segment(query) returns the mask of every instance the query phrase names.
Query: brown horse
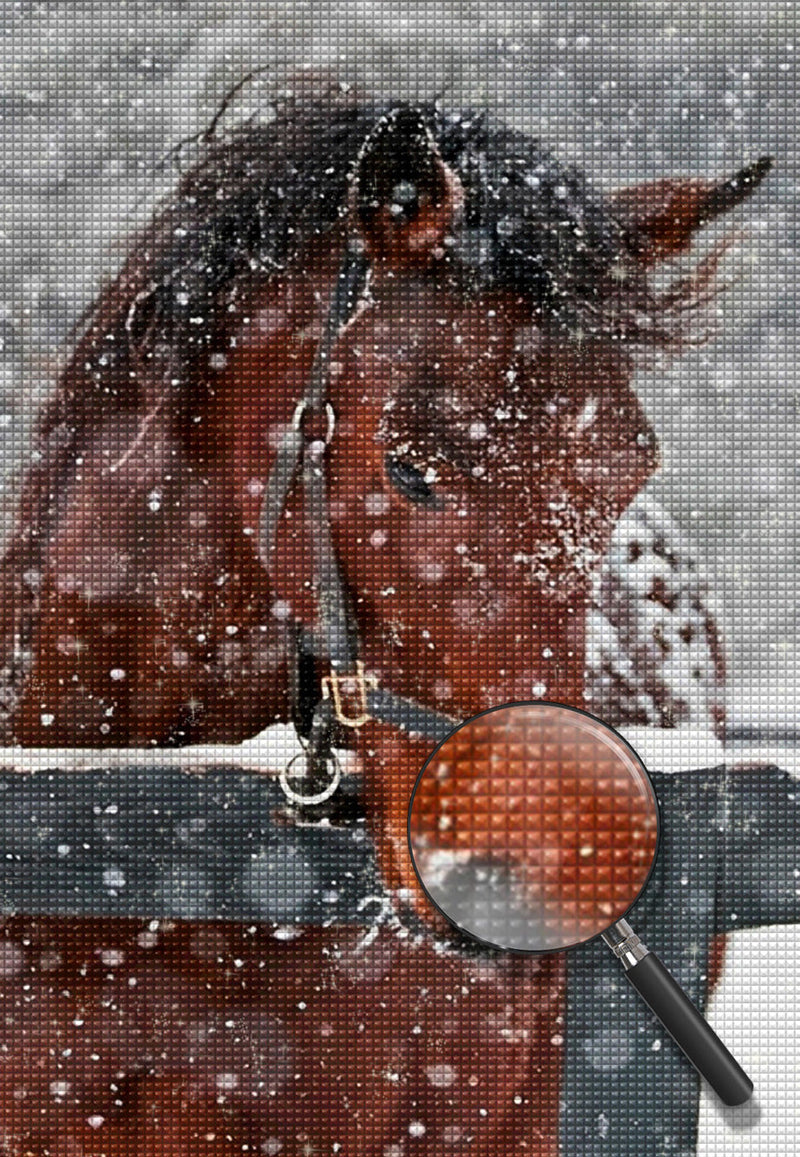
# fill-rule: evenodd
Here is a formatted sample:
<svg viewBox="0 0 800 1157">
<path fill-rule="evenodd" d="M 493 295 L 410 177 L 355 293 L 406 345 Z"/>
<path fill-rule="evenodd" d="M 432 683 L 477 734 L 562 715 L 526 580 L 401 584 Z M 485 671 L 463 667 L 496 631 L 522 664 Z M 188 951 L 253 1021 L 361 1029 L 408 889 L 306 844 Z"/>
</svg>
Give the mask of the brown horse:
<svg viewBox="0 0 800 1157">
<path fill-rule="evenodd" d="M 709 294 L 715 259 L 662 295 L 649 288 L 648 267 L 687 248 L 696 230 L 746 197 L 767 170 L 763 162 L 727 181 L 667 180 L 600 200 L 535 143 L 476 114 L 373 104 L 337 90 L 282 104 L 274 123 L 214 142 L 138 242 L 118 279 L 101 297 L 42 423 L 41 455 L 26 484 L 17 532 L 2 565 L 1 631 L 6 665 L 7 741 L 36 746 L 170 745 L 246 739 L 278 719 L 301 719 L 326 673 L 319 628 L 327 593 L 312 542 L 319 532 L 299 485 L 287 488 L 267 569 L 258 537 L 276 463 L 327 338 L 330 294 L 347 250 L 355 244 L 369 264 L 369 281 L 336 330 L 325 366 L 327 422 L 300 414 L 327 483 L 326 527 L 360 637 L 365 671 L 379 686 L 450 716 L 465 717 L 504 701 L 542 696 L 578 706 L 584 702 L 585 630 L 592 580 L 615 523 L 658 464 L 654 437 L 630 384 L 637 350 L 680 343 L 688 314 Z M 401 1155 L 556 1151 L 563 967 L 560 958 L 482 960 L 392 931 L 370 937 L 335 929 L 290 934 L 201 924 L 144 930 L 117 921 L 9 920 L 0 1091 L 6 1150 L 15 1154 L 229 1153 Z M 432 744 L 372 719 L 347 734 L 363 765 L 365 803 L 385 879 L 431 920 L 407 858 L 405 827 L 410 787 Z"/>
</svg>

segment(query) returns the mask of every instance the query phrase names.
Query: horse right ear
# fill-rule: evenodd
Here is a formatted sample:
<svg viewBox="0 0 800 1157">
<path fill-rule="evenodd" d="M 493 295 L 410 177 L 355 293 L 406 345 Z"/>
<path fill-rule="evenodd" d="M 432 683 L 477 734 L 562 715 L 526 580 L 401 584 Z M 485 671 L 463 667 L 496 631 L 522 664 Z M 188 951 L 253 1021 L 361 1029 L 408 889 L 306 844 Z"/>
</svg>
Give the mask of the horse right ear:
<svg viewBox="0 0 800 1157">
<path fill-rule="evenodd" d="M 465 194 L 459 178 L 442 159 L 425 115 L 421 110 L 408 106 L 399 106 L 380 119 L 363 142 L 354 171 L 351 195 L 351 208 L 370 258 L 380 265 L 396 268 L 423 265 L 443 253 L 443 241 L 461 212 Z"/>
<path fill-rule="evenodd" d="M 772 158 L 762 158 L 728 179 L 714 182 L 693 178 L 666 179 L 626 188 L 610 195 L 606 201 L 611 214 L 624 229 L 630 249 L 643 266 L 648 266 L 689 249 L 695 233 L 715 219 L 749 198 L 772 168 Z"/>
</svg>

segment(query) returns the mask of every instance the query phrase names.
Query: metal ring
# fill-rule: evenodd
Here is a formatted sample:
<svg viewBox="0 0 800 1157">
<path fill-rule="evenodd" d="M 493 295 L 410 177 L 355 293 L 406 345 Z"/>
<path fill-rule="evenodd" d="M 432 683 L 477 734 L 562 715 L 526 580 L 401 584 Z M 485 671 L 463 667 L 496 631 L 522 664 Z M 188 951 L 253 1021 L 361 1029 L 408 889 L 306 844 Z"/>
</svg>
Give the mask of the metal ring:
<svg viewBox="0 0 800 1157">
<path fill-rule="evenodd" d="M 301 428 L 303 416 L 308 407 L 308 403 L 305 399 L 301 399 L 297 404 L 294 412 L 291 424 L 293 429 L 299 432 Z"/>
<path fill-rule="evenodd" d="M 297 432 L 301 432 L 304 417 L 306 413 L 311 407 L 307 399 L 301 399 L 297 404 L 294 412 L 291 424 L 292 428 Z M 329 445 L 331 441 L 335 430 L 336 420 L 335 412 L 331 403 L 327 401 L 324 406 L 327 425 L 324 440 L 325 447 Z"/>
<path fill-rule="evenodd" d="M 333 774 L 328 784 L 319 793 L 306 795 L 296 792 L 291 786 L 289 780 L 289 772 L 298 759 L 305 759 L 308 766 L 308 756 L 306 752 L 302 752 L 292 758 L 287 765 L 280 770 L 278 780 L 286 798 L 290 803 L 300 806 L 313 806 L 326 802 L 336 791 L 341 780 L 341 769 L 339 761 L 332 755 L 328 763 L 333 765 Z"/>
</svg>

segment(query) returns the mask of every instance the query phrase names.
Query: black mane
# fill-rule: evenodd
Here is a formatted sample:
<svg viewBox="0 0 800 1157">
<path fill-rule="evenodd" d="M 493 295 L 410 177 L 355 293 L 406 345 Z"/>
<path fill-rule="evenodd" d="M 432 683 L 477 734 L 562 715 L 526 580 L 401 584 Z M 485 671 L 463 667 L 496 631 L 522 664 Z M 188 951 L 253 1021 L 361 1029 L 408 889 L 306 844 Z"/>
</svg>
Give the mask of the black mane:
<svg viewBox="0 0 800 1157">
<path fill-rule="evenodd" d="M 337 99 L 289 100 L 270 125 L 248 126 L 208 144 L 204 157 L 183 179 L 135 245 L 119 279 L 102 296 L 72 365 L 66 373 L 61 401 L 44 426 L 80 418 L 92 395 L 95 404 L 141 405 L 143 380 L 172 390 L 190 384 L 190 364 L 216 345 L 246 285 L 286 268 L 309 239 L 335 229 L 345 215 L 354 169 L 368 136 L 383 119 L 403 106 Z M 458 175 L 467 194 L 463 222 L 450 242 L 449 258 L 467 292 L 496 287 L 526 295 L 538 324 L 629 342 L 631 348 L 667 345 L 680 335 L 680 297 L 660 298 L 651 291 L 633 256 L 635 243 L 574 168 L 563 166 L 535 140 L 497 124 L 483 112 L 444 112 L 432 104 L 413 108 L 425 120 L 442 158 Z"/>
</svg>

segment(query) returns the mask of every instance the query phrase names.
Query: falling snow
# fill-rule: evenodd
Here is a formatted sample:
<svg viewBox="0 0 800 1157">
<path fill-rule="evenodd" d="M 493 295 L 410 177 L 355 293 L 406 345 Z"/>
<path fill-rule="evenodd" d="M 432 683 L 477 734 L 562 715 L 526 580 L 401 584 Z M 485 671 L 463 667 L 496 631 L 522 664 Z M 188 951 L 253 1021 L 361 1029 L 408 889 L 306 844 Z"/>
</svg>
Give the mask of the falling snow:
<svg viewBox="0 0 800 1157">
<path fill-rule="evenodd" d="M 185 108 L 202 104 L 220 42 L 219 26 L 197 28 L 197 16 L 165 30 L 155 12 L 121 31 L 111 19 L 107 32 L 113 64 L 75 70 L 98 37 L 90 18 L 77 15 L 63 24 L 38 9 L 34 36 L 18 32 L 19 8 L 9 14 L 10 101 L 21 101 L 21 112 L 7 117 L 6 163 L 25 200 L 3 225 L 26 258 L 23 273 L 9 261 L 0 355 L 9 357 L 0 384 L 27 382 L 38 397 L 50 389 L 38 368 L 24 377 L 16 351 L 20 341 L 33 342 L 35 360 L 55 354 L 108 265 L 109 222 L 132 207 L 143 171 L 169 141 L 185 134 Z M 720 171 L 746 153 L 770 151 L 787 118 L 785 78 L 791 56 L 765 23 L 766 69 L 755 68 L 753 16 L 734 5 L 737 51 L 709 66 L 705 55 L 720 30 L 715 19 L 688 38 L 677 5 L 614 32 L 618 79 L 609 79 L 608 54 L 588 51 L 609 36 L 585 4 L 573 14 L 587 35 L 555 37 L 529 5 L 523 13 L 532 43 L 517 34 L 513 10 L 493 12 L 475 40 L 456 8 L 398 25 L 369 4 L 361 15 L 360 53 L 369 75 L 401 34 L 404 51 L 424 77 L 439 48 L 468 55 L 467 85 L 471 90 L 491 42 L 491 90 L 527 122 L 531 120 L 591 159 L 597 175 L 655 176 L 667 171 Z M 779 239 L 788 204 L 761 236 L 771 259 L 752 258 L 747 269 L 756 320 L 671 374 L 669 388 L 644 381 L 643 389 L 663 428 L 667 465 L 659 493 L 676 511 L 691 508 L 704 555 L 721 569 L 737 615 L 736 663 L 745 671 L 754 656 L 769 664 L 793 654 L 793 584 L 777 591 L 776 577 L 792 573 L 795 450 L 794 396 L 782 384 L 793 379 L 780 342 L 791 255 Z M 108 983 L 100 1002 L 82 1014 L 74 996 L 59 996 L 48 978 L 65 964 L 61 951 L 7 941 L 0 942 L 0 977 L 25 977 L 29 955 L 48 983 L 28 990 L 40 1021 L 63 1018 L 62 1003 L 74 1011 L 61 1058 L 48 1059 L 42 1087 L 53 1100 L 66 1100 L 100 1066 L 108 1088 L 114 1074 L 104 1056 L 113 1041 L 122 1074 L 147 1069 L 151 1052 L 180 1072 L 200 1048 L 215 1066 L 199 1077 L 210 1096 L 256 1104 L 264 1117 L 294 1078 L 290 1042 L 281 1021 L 235 1005 L 221 1013 L 194 1012 L 196 993 L 158 967 Z M 621 684 L 629 689 L 631 713 L 658 724 L 667 702 L 685 722 L 706 722 L 718 691 L 694 577 L 659 552 L 660 511 L 640 504 L 617 539 L 592 623 L 590 662 L 595 705 Z M 324 886 L 314 865 L 267 849 L 255 851 L 242 893 L 264 904 L 277 948 L 290 950 L 304 932 L 288 921 Z M 293 18 L 267 26 L 224 16 L 234 47 L 224 69 L 237 71 L 253 45 L 267 43 L 278 58 L 323 65 L 330 54 L 330 26 L 312 13 L 301 29 Z M 398 947 L 378 941 L 374 951 L 336 961 L 337 983 L 378 985 L 391 977 Z M 636 1040 L 607 1027 L 579 1044 L 594 1072 L 623 1076 Z M 159 899 L 175 913 L 190 911 L 205 882 L 202 872 L 185 869 L 163 881 Z M 544 581 L 565 554 L 579 559 L 581 536 L 572 511 L 563 511 L 559 556 L 521 560 Z M 223 934 L 215 930 L 190 944 L 196 963 L 239 971 Z M 30 423 L 27 404 L 0 416 L 11 466 L 20 450 L 19 430 Z M 405 1157 L 429 1130 L 416 1116 L 402 1124 L 409 1136 L 388 1144 L 381 1157 Z M 461 1088 L 457 1067 L 439 1060 L 424 1071 L 433 1089 Z M 28 92 L 17 91 L 16 63 L 30 57 L 30 45 L 52 42 L 60 51 L 35 53 Z M 684 900 L 692 919 L 708 918 L 715 898 L 708 889 L 690 888 Z M 135 935 L 131 949 L 144 956 L 158 949 L 166 930 L 156 922 Z M 261 1153 L 301 1152 L 301 1141 L 288 1132 L 260 1140 Z M 467 1130 L 456 1124 L 443 1126 L 432 1143 L 470 1151 Z M 129 950 L 107 945 L 91 966 L 115 970 L 129 965 Z M 594 1134 L 604 1142 L 619 1124 L 608 1106 L 594 1116 Z M 387 516 L 391 500 L 379 492 L 363 498 L 370 519 Z M 101 875 L 105 889 L 126 889 L 126 870 L 111 864 Z M 111 1122 L 111 1113 L 82 1110 L 81 1124 L 101 1133 Z M 596 421 L 592 398 L 575 417 L 576 428 L 586 433 Z M 146 514 L 164 516 L 164 495 L 144 490 Z M 483 422 L 472 422 L 466 432 L 476 446 L 492 445 Z M 57 650 L 65 657 L 79 653 L 83 641 L 65 633 Z M 664 1152 L 683 1153 L 662 1120 L 658 1141 Z M 190 652 L 177 645 L 166 660 L 179 671 L 187 665 Z M 75 247 L 55 242 L 77 229 L 82 269 L 75 271 Z M 86 850 L 67 841 L 55 845 L 58 857 L 68 860 Z M 281 599 L 270 608 L 273 619 L 290 620 L 293 607 Z M 495 1035 L 514 1033 L 501 1013 L 486 1023 Z M 39 716 L 45 729 L 56 723 L 56 704 L 46 703 Z M 464 622 L 479 616 L 486 604 L 464 600 Z M 696 453 L 685 453 L 687 429 L 704 435 Z M 728 465 L 737 460 L 745 485 L 730 488 Z M 634 561 L 625 553 L 632 538 L 643 540 L 646 550 Z M 96 591 L 78 575 L 64 578 L 70 590 Z M 647 95 L 647 125 L 637 111 L 636 87 Z M 376 529 L 370 542 L 376 551 L 388 543 L 387 531 Z M 134 127 L 110 136 L 105 116 Z M 543 47 L 561 72 L 538 68 Z M 769 378 L 758 391 L 751 386 L 754 365 Z M 658 1037 L 645 1046 L 657 1058 L 668 1049 Z M 525 186 L 538 191 L 543 177 L 527 171 Z M 208 366 L 223 371 L 228 357 L 214 353 Z M 589 101 L 593 115 L 575 117 L 576 103 Z M 253 326 L 280 325 L 282 318 L 258 316 Z M 519 224 L 511 217 L 497 231 L 513 235 Z M 440 679 L 435 694 L 447 699 L 453 688 Z M 124 668 L 111 667 L 112 683 L 126 680 Z M 495 419 L 511 424 L 510 410 L 497 409 Z M 251 498 L 261 494 L 257 478 L 247 485 Z M 613 615 L 620 596 L 631 613 Z M 189 305 L 189 295 L 176 290 L 176 305 Z M 472 477 L 485 480 L 488 467 L 479 464 Z M 709 442 L 704 434 L 715 427 L 725 434 Z M 552 192 L 563 201 L 570 190 L 559 184 Z M 438 582 L 436 563 L 422 581 Z M 726 918 L 735 923 L 743 909 L 730 908 Z M 595 558 L 587 551 L 579 565 L 590 568 Z M 644 669 L 651 673 L 644 683 L 631 676 Z M 64 133 L 65 106 L 75 110 Z M 329 1035 L 354 1031 L 349 1022 Z M 743 75 L 740 56 L 755 70 Z M 19 1084 L 19 1104 L 31 1097 Z M 289 891 L 274 882 L 290 877 Z M 34 590 L 41 575 L 25 579 Z M 241 652 L 228 651 L 225 667 Z M 167 1031 L 180 1009 L 176 1032 Z M 202 530 L 201 511 L 191 525 Z"/>
</svg>

